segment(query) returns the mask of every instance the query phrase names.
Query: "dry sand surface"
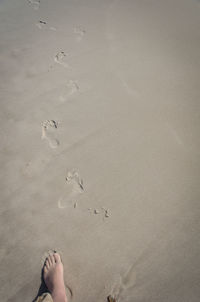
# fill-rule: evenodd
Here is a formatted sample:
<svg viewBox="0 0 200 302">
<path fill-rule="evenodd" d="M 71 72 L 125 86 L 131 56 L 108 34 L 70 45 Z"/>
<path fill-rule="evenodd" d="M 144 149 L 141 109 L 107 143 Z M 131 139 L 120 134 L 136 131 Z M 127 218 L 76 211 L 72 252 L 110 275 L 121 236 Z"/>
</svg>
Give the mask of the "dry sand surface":
<svg viewBox="0 0 200 302">
<path fill-rule="evenodd" d="M 55 249 L 61 252 L 65 268 L 65 282 L 74 295 L 68 299 L 75 302 L 105 302 L 108 295 L 112 294 L 120 302 L 196 302 L 200 300 L 200 184 L 200 135 L 200 2 L 194 0 L 0 0 L 0 113 L 1 127 L 0 184 L 1 193 L 0 216 L 0 297 L 1 302 L 19 302 L 32 301 L 36 295 L 39 287 L 42 262 L 48 250 Z"/>
</svg>

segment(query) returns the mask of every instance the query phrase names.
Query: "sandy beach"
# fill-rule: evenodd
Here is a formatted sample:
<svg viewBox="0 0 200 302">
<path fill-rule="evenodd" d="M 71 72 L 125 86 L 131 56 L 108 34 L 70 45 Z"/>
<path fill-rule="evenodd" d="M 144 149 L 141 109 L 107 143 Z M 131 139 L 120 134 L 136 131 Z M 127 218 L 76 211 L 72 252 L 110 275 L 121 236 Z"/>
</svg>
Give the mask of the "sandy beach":
<svg viewBox="0 0 200 302">
<path fill-rule="evenodd" d="M 0 188 L 1 192 L 0 215 L 0 301 L 5 302 L 31 302 L 36 297 L 41 281 L 41 271 L 44 260 L 49 250 L 55 250 L 61 253 L 69 302 L 106 302 L 108 294 L 114 296 L 117 302 L 198 302 L 200 298 L 200 184 L 200 134 L 200 1 L 193 0 L 36 0 L 0 0 L 0 130 L 1 136 L 0 151 Z"/>
</svg>

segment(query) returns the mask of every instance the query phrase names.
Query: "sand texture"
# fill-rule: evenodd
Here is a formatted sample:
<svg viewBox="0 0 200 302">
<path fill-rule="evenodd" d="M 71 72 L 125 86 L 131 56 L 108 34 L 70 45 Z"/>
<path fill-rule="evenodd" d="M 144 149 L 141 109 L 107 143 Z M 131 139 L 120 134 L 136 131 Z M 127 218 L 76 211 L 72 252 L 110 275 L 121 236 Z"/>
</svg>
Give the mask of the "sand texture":
<svg viewBox="0 0 200 302">
<path fill-rule="evenodd" d="M 61 252 L 65 268 L 65 280 L 69 290 L 69 300 L 76 302 L 105 302 L 109 294 L 119 302 L 199 302 L 200 294 L 200 100 L 200 2 L 195 0 L 11 0 L 0 0 L 0 165 L 0 298 L 2 302 L 32 302 L 39 288 L 42 263 L 47 251 L 56 249 Z"/>
</svg>

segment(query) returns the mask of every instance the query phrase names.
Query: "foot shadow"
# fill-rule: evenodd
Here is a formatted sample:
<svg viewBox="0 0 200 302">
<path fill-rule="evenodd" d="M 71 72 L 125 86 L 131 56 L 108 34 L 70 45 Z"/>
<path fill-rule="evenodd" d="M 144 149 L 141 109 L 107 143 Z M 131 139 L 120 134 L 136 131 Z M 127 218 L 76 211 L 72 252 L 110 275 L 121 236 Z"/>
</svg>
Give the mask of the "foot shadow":
<svg viewBox="0 0 200 302">
<path fill-rule="evenodd" d="M 36 296 L 32 301 L 33 302 L 37 302 L 35 301 L 39 298 L 38 297 L 45 293 L 49 293 L 49 291 L 44 281 L 43 275 L 44 273 L 44 266 L 41 271 L 41 282 L 38 292 Z"/>
<path fill-rule="evenodd" d="M 110 294 L 107 298 L 107 302 L 117 302 L 115 298 L 113 298 Z"/>
</svg>

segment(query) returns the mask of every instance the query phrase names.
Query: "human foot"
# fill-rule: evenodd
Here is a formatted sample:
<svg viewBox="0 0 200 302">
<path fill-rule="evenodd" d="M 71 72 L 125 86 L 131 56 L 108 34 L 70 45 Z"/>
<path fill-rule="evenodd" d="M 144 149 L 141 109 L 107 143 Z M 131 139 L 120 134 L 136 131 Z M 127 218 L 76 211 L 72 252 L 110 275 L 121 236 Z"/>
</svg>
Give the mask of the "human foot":
<svg viewBox="0 0 200 302">
<path fill-rule="evenodd" d="M 63 265 L 61 261 L 60 255 L 57 253 L 52 254 L 54 255 L 49 255 L 46 260 L 44 266 L 44 273 L 43 275 L 45 283 L 52 296 L 54 302 L 67 302 L 67 300 L 64 282 Z"/>
</svg>

